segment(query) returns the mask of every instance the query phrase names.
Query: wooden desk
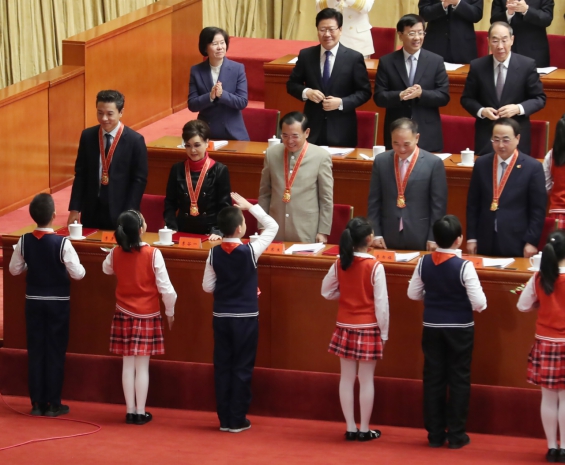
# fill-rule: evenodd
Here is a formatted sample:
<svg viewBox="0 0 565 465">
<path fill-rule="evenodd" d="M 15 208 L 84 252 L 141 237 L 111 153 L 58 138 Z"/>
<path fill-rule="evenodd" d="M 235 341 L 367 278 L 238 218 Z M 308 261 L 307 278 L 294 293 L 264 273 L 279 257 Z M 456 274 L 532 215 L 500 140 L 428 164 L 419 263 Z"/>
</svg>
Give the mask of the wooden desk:
<svg viewBox="0 0 565 465">
<path fill-rule="evenodd" d="M 230 141 L 227 146 L 215 152 L 211 152 L 211 156 L 228 167 L 232 189 L 245 197 L 254 199 L 258 198 L 261 173 L 267 143 L 258 142 Z M 355 216 L 366 216 L 370 181 L 373 162 L 361 159 L 360 154 L 372 156 L 372 149 L 357 149 L 345 158 L 333 158 L 334 194 L 334 203 L 353 205 Z M 180 137 L 166 136 L 148 144 L 149 172 L 146 193 L 164 195 L 170 170 L 173 164 L 186 159 L 185 150 L 177 147 L 182 141 Z M 458 166 L 460 155 L 456 154 L 444 161 L 449 189 L 447 212 L 458 216 L 465 229 L 467 195 L 472 168 Z"/>
<path fill-rule="evenodd" d="M 320 295 L 321 281 L 336 258 L 327 256 L 264 255 L 259 259 L 260 313 L 260 333 L 257 366 L 310 371 L 339 372 L 338 358 L 328 353 L 327 348 L 335 325 L 337 302 L 324 300 Z M 516 310 L 517 297 L 508 291 L 527 281 L 532 274 L 526 271 L 529 261 L 518 258 L 513 266 L 516 271 L 485 269 L 478 271 L 490 307 L 476 317 L 476 333 L 472 372 L 472 383 L 507 386 L 532 387 L 526 383 L 527 358 L 535 333 L 535 313 L 522 314 Z M 171 280 L 178 294 L 173 332 L 165 330 L 166 354 L 163 359 L 211 363 L 213 351 L 212 310 L 212 296 L 203 292 L 201 286 L 205 262 L 210 244 L 205 242 L 202 250 L 181 249 L 177 247 L 161 247 Z M 115 277 L 103 275 L 101 265 L 106 255 L 100 248 L 101 242 L 88 240 L 72 242 L 86 270 L 86 277 L 71 284 L 71 320 L 69 352 L 107 355 L 111 321 L 115 306 Z M 390 304 L 390 331 L 383 362 L 378 362 L 376 372 L 378 376 L 420 379 L 422 375 L 423 357 L 420 345 L 422 328 L 422 304 L 408 300 L 406 292 L 416 262 L 385 264 Z M 25 349 L 25 276 L 14 277 L 4 272 L 4 347 Z M 20 232 L 2 237 L 4 258 L 9 263 Z M 150 243 L 157 239 L 157 234 L 146 234 L 145 240 Z"/>
<path fill-rule="evenodd" d="M 265 108 L 277 109 L 281 111 L 281 116 L 291 111 L 303 111 L 304 104 L 287 93 L 286 84 L 294 65 L 287 62 L 297 55 L 286 55 L 278 59 L 264 65 L 265 85 Z M 552 145 L 556 122 L 563 116 L 565 105 L 565 69 L 560 69 L 541 78 L 547 98 L 546 105 L 544 109 L 532 115 L 531 119 L 550 121 L 550 129 L 549 144 Z M 457 70 L 448 72 L 451 99 L 448 105 L 439 109 L 442 114 L 462 116 L 472 116 L 463 109 L 460 103 L 460 98 L 462 94 L 469 69 L 469 64 Z M 378 134 L 377 136 L 378 144 L 382 144 L 384 140 L 383 132 L 385 109 L 377 107 L 371 95 L 371 100 L 358 109 L 380 113 Z M 374 91 L 374 82 L 379 60 L 365 59 L 372 88 Z"/>
</svg>

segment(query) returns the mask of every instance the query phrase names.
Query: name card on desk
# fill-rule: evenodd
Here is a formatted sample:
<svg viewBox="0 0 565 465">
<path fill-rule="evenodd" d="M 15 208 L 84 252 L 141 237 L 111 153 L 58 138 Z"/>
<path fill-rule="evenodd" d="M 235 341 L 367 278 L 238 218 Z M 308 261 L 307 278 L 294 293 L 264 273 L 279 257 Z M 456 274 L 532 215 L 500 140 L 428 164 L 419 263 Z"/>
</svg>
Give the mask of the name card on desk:
<svg viewBox="0 0 565 465">
<path fill-rule="evenodd" d="M 484 266 L 483 259 L 484 258 L 475 256 L 469 255 L 463 255 L 462 258 L 471 262 L 472 262 L 475 268 L 483 268 Z"/>
<path fill-rule="evenodd" d="M 395 251 L 383 250 L 378 249 L 373 251 L 373 254 L 378 261 L 383 262 L 396 262 L 396 253 Z"/>
<path fill-rule="evenodd" d="M 112 243 L 117 243 L 115 236 L 115 233 L 111 231 L 102 231 L 102 235 L 101 242 Z"/>
<path fill-rule="evenodd" d="M 264 253 L 269 254 L 283 254 L 285 250 L 284 245 L 283 243 L 271 243 L 267 248 Z"/>
<path fill-rule="evenodd" d="M 179 246 L 180 248 L 201 249 L 202 247 L 202 242 L 200 238 L 188 237 L 180 237 L 179 240 Z"/>
</svg>

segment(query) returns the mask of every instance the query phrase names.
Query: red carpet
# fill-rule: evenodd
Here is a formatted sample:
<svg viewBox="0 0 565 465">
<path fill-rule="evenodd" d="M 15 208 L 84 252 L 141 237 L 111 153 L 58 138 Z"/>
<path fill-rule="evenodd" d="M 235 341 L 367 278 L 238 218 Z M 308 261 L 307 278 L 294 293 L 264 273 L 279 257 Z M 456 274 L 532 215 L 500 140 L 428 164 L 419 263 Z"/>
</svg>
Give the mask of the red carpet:
<svg viewBox="0 0 565 465">
<path fill-rule="evenodd" d="M 125 409 L 122 405 L 69 402 L 71 413 L 68 417 L 95 422 L 103 427 L 99 433 L 85 437 L 38 443 L 0 452 L 1 463 L 23 465 L 40 463 L 45 465 L 132 464 L 188 463 L 201 465 L 214 464 L 270 465 L 307 464 L 342 465 L 350 463 L 415 464 L 514 464 L 541 462 L 546 448 L 545 440 L 471 434 L 471 445 L 459 450 L 427 448 L 424 430 L 393 427 L 380 427 L 383 437 L 370 443 L 346 443 L 342 438 L 344 427 L 343 423 L 250 416 L 252 429 L 238 434 L 222 433 L 217 430 L 217 419 L 214 413 L 151 408 L 155 420 L 144 426 L 126 425 L 123 421 Z M 72 434 L 92 430 L 90 426 L 53 420 L 24 417 L 16 414 L 0 403 L 0 448 L 34 438 Z M 20 410 L 29 410 L 28 399 L 18 397 L 8 397 L 6 402 Z"/>
</svg>

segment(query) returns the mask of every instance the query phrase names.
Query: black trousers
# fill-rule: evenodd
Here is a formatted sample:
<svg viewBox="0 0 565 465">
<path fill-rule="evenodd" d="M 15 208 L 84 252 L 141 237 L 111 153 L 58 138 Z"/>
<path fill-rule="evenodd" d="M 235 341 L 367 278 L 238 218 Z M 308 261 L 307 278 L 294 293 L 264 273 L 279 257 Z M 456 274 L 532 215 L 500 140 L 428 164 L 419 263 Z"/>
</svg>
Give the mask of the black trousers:
<svg viewBox="0 0 565 465">
<path fill-rule="evenodd" d="M 235 428 L 241 426 L 245 420 L 251 400 L 251 382 L 256 356 L 258 340 L 258 317 L 213 317 L 214 341 L 214 368 L 215 386 L 218 418 L 222 427 Z"/>
<path fill-rule="evenodd" d="M 422 347 L 424 355 L 424 373 L 423 377 L 424 395 L 424 421 L 425 427 L 428 432 L 428 441 L 436 443 L 442 442 L 447 438 L 451 442 L 461 442 L 465 437 L 465 430 L 468 413 L 470 393 L 470 379 L 472 355 L 474 339 L 474 327 L 464 328 L 439 328 L 423 327 Z"/>
<path fill-rule="evenodd" d="M 28 377 L 30 398 L 32 403 L 38 403 L 44 406 L 48 404 L 61 405 L 61 395 L 64 377 L 64 368 L 69 336 L 70 301 L 40 300 L 27 299 L 25 308 L 28 357 Z"/>
</svg>

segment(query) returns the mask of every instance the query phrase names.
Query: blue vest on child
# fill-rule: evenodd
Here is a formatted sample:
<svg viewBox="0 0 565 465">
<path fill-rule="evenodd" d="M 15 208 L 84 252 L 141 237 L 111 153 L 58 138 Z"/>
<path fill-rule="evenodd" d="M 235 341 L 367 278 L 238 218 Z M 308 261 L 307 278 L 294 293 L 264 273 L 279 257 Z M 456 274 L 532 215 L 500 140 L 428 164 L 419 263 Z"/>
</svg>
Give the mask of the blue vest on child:
<svg viewBox="0 0 565 465">
<path fill-rule="evenodd" d="M 211 255 L 211 262 L 217 278 L 214 293 L 214 306 L 213 315 L 217 317 L 252 317 L 258 315 L 258 298 L 257 294 L 258 284 L 258 278 L 255 258 L 250 246 L 245 244 L 237 247 L 228 253 L 219 246 L 213 247 Z"/>
<path fill-rule="evenodd" d="M 438 265 L 434 265 L 431 254 L 423 257 L 420 266 L 420 276 L 425 286 L 424 305 L 424 326 L 430 327 L 457 328 L 474 326 L 471 302 L 467 295 L 465 284 L 463 280 L 463 273 L 465 268 L 470 262 L 457 257 L 453 257 Z"/>
<path fill-rule="evenodd" d="M 69 300 L 70 296 L 70 279 L 65 265 L 63 259 L 63 251 L 65 238 L 54 234 L 45 234 L 41 239 L 37 239 L 31 232 L 22 236 L 21 241 L 21 246 L 22 254 L 28 268 L 26 276 L 26 298 L 40 300 Z"/>
</svg>

